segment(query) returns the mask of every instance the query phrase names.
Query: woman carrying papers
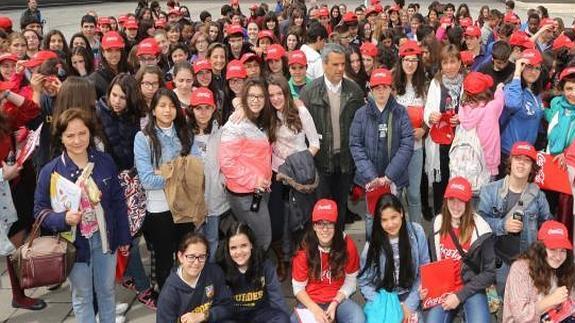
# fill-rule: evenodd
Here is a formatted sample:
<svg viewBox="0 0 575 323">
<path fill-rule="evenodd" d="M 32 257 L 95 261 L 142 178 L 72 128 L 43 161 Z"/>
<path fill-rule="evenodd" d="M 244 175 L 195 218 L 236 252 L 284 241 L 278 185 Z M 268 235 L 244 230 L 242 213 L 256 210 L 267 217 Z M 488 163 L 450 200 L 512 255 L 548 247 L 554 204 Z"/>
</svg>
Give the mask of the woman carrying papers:
<svg viewBox="0 0 575 323">
<path fill-rule="evenodd" d="M 73 308 L 77 322 L 96 323 L 93 300 L 93 295 L 96 295 L 100 322 L 115 322 L 115 287 L 114 283 L 116 264 L 116 250 L 128 253 L 130 242 L 126 205 L 123 198 L 123 192 L 118 180 L 115 163 L 109 155 L 95 149 L 93 138 L 96 122 L 85 112 L 75 107 L 63 112 L 55 122 L 54 138 L 61 144 L 63 153 L 44 166 L 40 173 L 35 194 L 34 217 L 46 216 L 41 226 L 52 232 L 64 232 L 75 228 L 76 261 L 69 276 L 71 284 Z M 53 177 L 74 182 L 80 187 L 79 201 L 70 201 L 72 205 L 79 204 L 79 208 L 60 211 L 55 209 L 50 189 Z"/>
</svg>

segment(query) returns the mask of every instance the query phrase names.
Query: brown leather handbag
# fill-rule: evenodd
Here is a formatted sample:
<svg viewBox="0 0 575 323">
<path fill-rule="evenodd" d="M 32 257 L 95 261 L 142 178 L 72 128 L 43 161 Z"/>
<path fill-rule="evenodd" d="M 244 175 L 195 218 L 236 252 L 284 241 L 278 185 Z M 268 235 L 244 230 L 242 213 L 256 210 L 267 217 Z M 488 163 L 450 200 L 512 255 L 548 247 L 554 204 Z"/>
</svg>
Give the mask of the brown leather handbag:
<svg viewBox="0 0 575 323">
<path fill-rule="evenodd" d="M 54 285 L 63 283 L 70 272 L 75 261 L 75 257 L 76 249 L 73 244 L 58 235 L 50 236 L 43 236 L 39 237 L 40 227 L 47 214 L 47 211 L 38 217 L 34 223 L 31 235 L 28 242 L 16 250 L 12 258 L 20 284 L 23 289 Z"/>
</svg>

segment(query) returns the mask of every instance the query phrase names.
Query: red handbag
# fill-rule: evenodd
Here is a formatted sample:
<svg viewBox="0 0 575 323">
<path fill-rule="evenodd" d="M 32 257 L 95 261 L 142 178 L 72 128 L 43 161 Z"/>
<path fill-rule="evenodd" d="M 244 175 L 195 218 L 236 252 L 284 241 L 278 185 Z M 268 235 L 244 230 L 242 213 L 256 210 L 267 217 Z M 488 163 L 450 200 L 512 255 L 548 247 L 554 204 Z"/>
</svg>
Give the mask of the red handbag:
<svg viewBox="0 0 575 323">
<path fill-rule="evenodd" d="M 47 214 L 47 211 L 38 217 L 34 223 L 32 232 L 28 242 L 16 250 L 14 256 L 12 257 L 15 269 L 20 282 L 20 286 L 24 289 L 60 284 L 64 282 L 70 272 L 75 261 L 75 255 L 76 249 L 73 244 L 58 235 L 52 236 L 43 236 L 39 237 L 40 226 Z"/>
</svg>

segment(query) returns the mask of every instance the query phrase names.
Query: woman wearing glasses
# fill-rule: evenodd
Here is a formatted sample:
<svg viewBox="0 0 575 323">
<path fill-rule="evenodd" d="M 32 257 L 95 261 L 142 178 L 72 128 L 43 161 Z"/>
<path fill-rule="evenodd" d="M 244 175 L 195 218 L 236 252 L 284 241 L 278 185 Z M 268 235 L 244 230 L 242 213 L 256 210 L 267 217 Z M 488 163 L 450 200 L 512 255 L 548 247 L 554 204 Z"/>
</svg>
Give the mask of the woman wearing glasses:
<svg viewBox="0 0 575 323">
<path fill-rule="evenodd" d="M 366 321 L 361 307 L 349 298 L 355 292 L 357 277 L 359 270 L 359 256 L 355 245 L 351 237 L 344 234 L 336 225 L 338 215 L 336 201 L 321 198 L 315 205 L 312 214 L 313 225 L 308 229 L 302 241 L 300 250 L 296 253 L 292 263 L 292 277 L 293 293 L 298 301 L 290 322 L 299 322 L 303 312 L 307 311 L 311 312 L 316 322 L 320 323 L 337 322 L 347 322 L 362 323 Z"/>
<path fill-rule="evenodd" d="M 177 322 L 189 323 L 204 322 L 220 322 L 230 318 L 232 314 L 232 305 L 230 289 L 225 285 L 224 274 L 218 265 L 205 262 L 208 258 L 208 242 L 203 236 L 196 233 L 188 233 L 180 243 L 177 254 L 180 265 L 168 278 L 159 298 L 156 319 L 158 323 Z"/>
<path fill-rule="evenodd" d="M 255 245 L 267 251 L 271 241 L 271 227 L 268 206 L 269 188 L 271 184 L 272 171 L 271 166 L 271 144 L 275 137 L 273 131 L 269 131 L 271 122 L 274 117 L 271 111 L 267 87 L 262 79 L 250 79 L 245 82 L 241 97 L 241 103 L 245 117 L 238 123 L 228 121 L 223 127 L 218 155 L 221 170 L 226 180 L 226 187 L 231 208 L 234 214 L 238 220 L 247 224 L 256 234 Z"/>
</svg>

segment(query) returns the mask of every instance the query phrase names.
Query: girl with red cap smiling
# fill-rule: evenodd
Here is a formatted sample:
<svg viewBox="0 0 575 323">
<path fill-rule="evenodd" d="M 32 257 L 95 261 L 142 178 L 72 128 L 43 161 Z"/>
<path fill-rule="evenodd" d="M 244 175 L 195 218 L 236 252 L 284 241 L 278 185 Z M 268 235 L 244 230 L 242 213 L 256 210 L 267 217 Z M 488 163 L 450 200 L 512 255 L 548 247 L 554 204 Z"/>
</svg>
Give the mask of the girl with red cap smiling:
<svg viewBox="0 0 575 323">
<path fill-rule="evenodd" d="M 127 56 L 124 48 L 125 46 L 124 39 L 118 32 L 110 31 L 103 36 L 101 44 L 102 56 L 99 68 L 88 77 L 95 84 L 98 98 L 99 98 L 105 95 L 109 84 L 118 73 L 128 72 Z"/>
<path fill-rule="evenodd" d="M 293 259 L 292 266 L 292 279 L 293 293 L 298 301 L 290 322 L 298 322 L 299 309 L 305 308 L 311 312 L 317 323 L 326 323 L 330 322 L 343 323 L 351 322 L 358 323 L 363 323 L 365 318 L 361 307 L 349 298 L 356 291 L 356 282 L 359 269 L 359 257 L 355 244 L 349 235 L 345 235 L 336 225 L 338 214 L 338 209 L 334 200 L 322 199 L 315 203 L 312 215 L 312 224 L 305 234 L 300 248 Z"/>
<path fill-rule="evenodd" d="M 470 183 L 464 177 L 454 177 L 449 182 L 445 192 L 445 199 L 441 212 L 433 220 L 433 234 L 429 239 L 431 257 L 432 261 L 451 259 L 457 261 L 456 278 L 457 290 L 453 293 L 449 293 L 444 299 L 441 304 L 431 308 L 428 312 L 426 322 L 453 322 L 455 315 L 462 308 L 467 322 L 490 322 L 490 317 L 485 289 L 495 282 L 495 272 L 496 268 L 493 247 L 492 233 L 488 223 L 482 217 L 475 213 L 471 202 L 472 192 Z M 427 290 L 422 289 L 420 295 L 423 300 L 427 295 Z"/>
<path fill-rule="evenodd" d="M 503 314 L 503 322 L 507 323 L 524 322 L 539 322 L 540 318 L 548 311 L 568 301 L 575 302 L 575 269 L 573 251 L 573 247 L 568 235 L 567 228 L 557 221 L 550 220 L 543 223 L 537 235 L 538 241 L 532 244 L 530 248 L 517 259 L 511 267 L 506 286 Z"/>
</svg>

